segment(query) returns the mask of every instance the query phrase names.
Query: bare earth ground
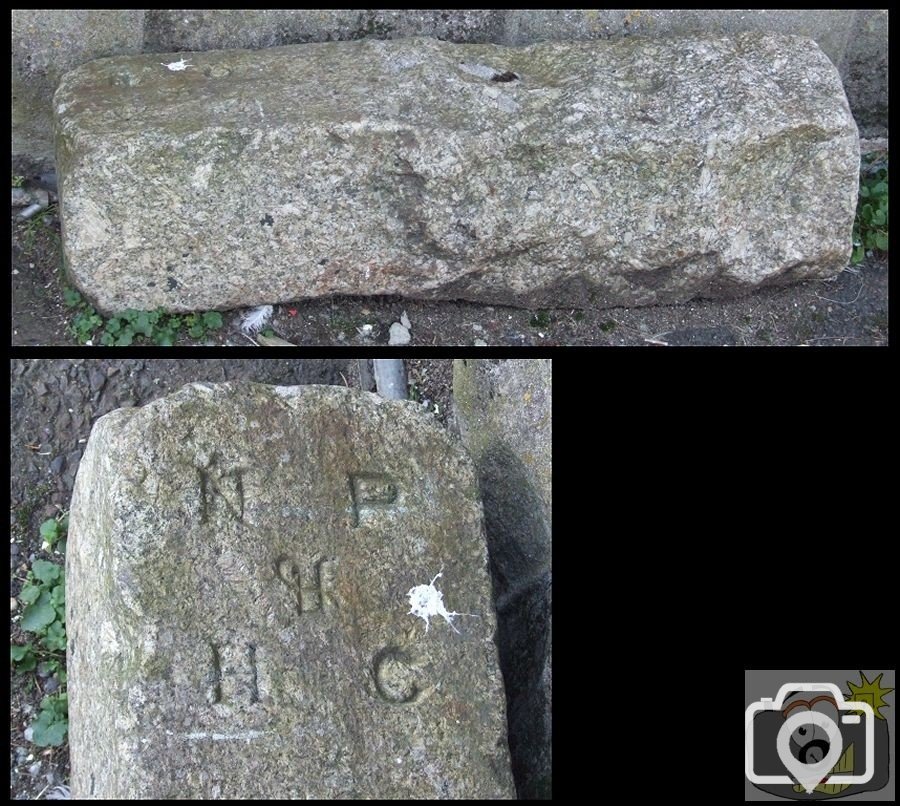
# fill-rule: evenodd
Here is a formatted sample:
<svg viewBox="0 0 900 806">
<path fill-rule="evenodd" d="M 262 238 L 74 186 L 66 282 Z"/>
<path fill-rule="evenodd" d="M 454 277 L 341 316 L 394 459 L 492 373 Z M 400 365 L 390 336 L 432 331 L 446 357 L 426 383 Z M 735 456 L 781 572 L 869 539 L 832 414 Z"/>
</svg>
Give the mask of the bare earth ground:
<svg viewBox="0 0 900 806">
<path fill-rule="evenodd" d="M 62 555 L 43 552 L 38 530 L 41 521 L 67 510 L 77 468 L 93 423 L 100 416 L 118 407 L 143 405 L 192 381 L 250 380 L 267 383 L 284 384 L 324 383 L 360 387 L 357 360 L 315 360 L 155 359 L 11 360 L 11 458 L 10 541 L 11 598 L 18 595 L 27 571 L 37 558 L 63 563 Z M 56 785 L 69 783 L 68 744 L 58 748 L 40 748 L 25 740 L 24 731 L 38 715 L 42 696 L 59 685 L 54 678 L 44 678 L 35 671 L 11 675 L 10 746 L 11 799 L 44 798 Z M 451 384 L 452 364 L 451 360 L 415 360 L 406 362 L 411 396 L 445 425 L 452 412 Z M 17 627 L 22 605 L 11 600 L 11 642 L 23 644 L 28 637 Z"/>
<path fill-rule="evenodd" d="M 375 346 L 387 344 L 390 326 L 405 310 L 411 322 L 412 346 L 469 346 L 480 340 L 491 346 L 595 345 L 599 346 L 730 345 L 794 345 L 827 346 L 886 345 L 888 341 L 888 258 L 874 255 L 830 281 L 811 281 L 788 287 L 767 289 L 733 301 L 702 300 L 679 305 L 580 311 L 569 309 L 535 311 L 462 302 L 432 302 L 383 297 L 304 300 L 277 306 L 271 325 L 278 336 L 297 345 Z M 36 224 L 18 221 L 14 210 L 12 256 L 13 345 L 74 345 L 78 343 L 68 329 L 73 313 L 63 303 L 59 217 L 49 214 Z M 225 314 L 225 326 L 198 342 L 182 332 L 176 344 L 251 345 L 240 331 L 240 311 Z M 13 170 L 27 176 L 35 172 L 34 166 L 20 163 Z"/>
</svg>

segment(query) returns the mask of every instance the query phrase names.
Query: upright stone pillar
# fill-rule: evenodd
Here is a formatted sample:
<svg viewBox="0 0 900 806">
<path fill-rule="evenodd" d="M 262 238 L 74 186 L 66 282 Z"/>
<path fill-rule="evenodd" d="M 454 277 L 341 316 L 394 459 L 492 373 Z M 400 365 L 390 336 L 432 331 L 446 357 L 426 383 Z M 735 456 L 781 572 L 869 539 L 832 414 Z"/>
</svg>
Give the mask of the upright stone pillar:
<svg viewBox="0 0 900 806">
<path fill-rule="evenodd" d="M 97 421 L 81 464 L 73 497 L 67 564 L 72 796 L 90 798 L 495 798 L 513 796 L 502 685 L 498 667 L 481 507 L 471 461 L 449 435 L 410 405 L 336 387 L 269 387 L 250 384 L 194 384 L 139 409 L 118 410 Z"/>
</svg>

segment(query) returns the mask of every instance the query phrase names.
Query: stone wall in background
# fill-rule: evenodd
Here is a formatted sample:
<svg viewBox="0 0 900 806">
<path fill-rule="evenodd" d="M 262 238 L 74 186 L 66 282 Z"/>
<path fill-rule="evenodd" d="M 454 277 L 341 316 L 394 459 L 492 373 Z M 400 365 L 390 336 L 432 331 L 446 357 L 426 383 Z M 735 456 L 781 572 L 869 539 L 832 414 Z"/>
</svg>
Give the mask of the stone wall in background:
<svg viewBox="0 0 900 806">
<path fill-rule="evenodd" d="M 145 10 L 55 10 L 34 9 L 12 11 L 12 141 L 13 155 L 24 155 L 37 159 L 53 159 L 53 138 L 51 118 L 51 99 L 63 74 L 86 62 L 106 56 L 140 53 L 143 47 Z"/>
<path fill-rule="evenodd" d="M 519 798 L 551 798 L 551 540 L 552 536 L 551 471 L 552 420 L 551 360 L 458 359 L 454 361 L 453 392 L 457 428 L 476 465 L 483 503 L 498 617 L 498 644 L 506 688 L 510 752 Z"/>
<path fill-rule="evenodd" d="M 645 10 L 83 10 L 15 10 L 12 19 L 13 91 L 13 155 L 51 159 L 51 97 L 62 73 L 94 58 L 145 51 L 160 52 L 267 46 L 371 37 L 392 38 L 422 35 L 466 43 L 527 44 L 547 40 L 588 39 L 641 35 L 720 33 L 766 30 L 812 37 L 837 66 L 863 137 L 878 137 L 887 134 L 887 10 Z"/>
</svg>

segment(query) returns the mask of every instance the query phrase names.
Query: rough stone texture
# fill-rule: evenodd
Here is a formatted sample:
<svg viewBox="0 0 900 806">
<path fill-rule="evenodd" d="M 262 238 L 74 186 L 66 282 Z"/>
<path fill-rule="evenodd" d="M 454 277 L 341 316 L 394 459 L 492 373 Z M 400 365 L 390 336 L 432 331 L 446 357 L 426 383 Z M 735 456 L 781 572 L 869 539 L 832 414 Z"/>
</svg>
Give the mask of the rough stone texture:
<svg viewBox="0 0 900 806">
<path fill-rule="evenodd" d="M 888 136 L 888 97 L 887 86 L 888 64 L 887 9 L 877 10 L 860 10 L 855 12 L 854 27 L 849 39 L 848 49 L 841 63 L 841 72 L 849 103 L 861 131 L 869 138 Z"/>
<path fill-rule="evenodd" d="M 192 10 L 151 10 L 147 12 L 145 31 L 145 49 L 149 51 L 205 50 L 235 48 L 258 48 L 315 42 L 355 40 L 369 37 L 393 39 L 412 36 L 428 36 L 456 42 L 502 42 L 505 12 L 497 10 L 469 9 L 359 10 L 335 9 L 255 10 Z"/>
<path fill-rule="evenodd" d="M 481 507 L 471 461 L 453 438 L 410 404 L 337 387 L 268 387 L 251 384 L 194 384 L 139 409 L 117 410 L 96 422 L 76 479 L 66 560 L 72 797 L 143 798 L 488 798 L 513 796 Z M 409 614 L 408 592 L 444 569 L 436 584 L 447 610 L 477 615 L 425 621 Z"/>
<path fill-rule="evenodd" d="M 551 362 L 547 360 L 516 360 L 458 359 L 454 361 L 453 390 L 455 417 L 464 443 L 475 460 L 484 506 L 486 527 L 498 613 L 498 643 L 507 696 L 511 757 L 519 798 L 549 798 L 551 794 L 551 558 L 552 515 L 551 504 Z"/>
<path fill-rule="evenodd" d="M 523 48 L 452 44 L 429 39 L 329 43 L 246 51 L 188 53 L 186 70 L 166 69 L 175 54 L 97 60 L 66 75 L 56 95 L 64 248 L 73 280 L 103 311 L 161 307 L 177 311 L 244 306 L 335 294 L 391 294 L 536 306 L 641 305 L 744 293 L 760 286 L 833 275 L 844 268 L 850 252 L 859 163 L 857 131 L 835 68 L 812 42 L 804 38 L 745 34 L 734 37 L 550 43 Z"/>
<path fill-rule="evenodd" d="M 866 137 L 887 135 L 887 10 L 878 10 L 595 10 L 477 10 L 314 10 L 190 10 L 70 11 L 16 10 L 13 17 L 14 95 L 14 153 L 45 159 L 52 157 L 51 130 L 51 98 L 60 74 L 96 56 L 130 53 L 142 49 L 146 52 L 261 47 L 370 37 L 388 39 L 424 35 L 461 43 L 532 44 L 539 41 L 663 35 L 771 31 L 812 37 L 840 70 L 852 111 Z M 120 39 L 98 52 L 82 53 L 83 44 L 109 38 L 111 32 Z M 99 25 L 83 25 L 84 15 L 106 15 Z M 44 72 L 30 70 L 30 60 L 37 58 L 46 63 Z"/>
<path fill-rule="evenodd" d="M 100 57 L 136 53 L 142 51 L 144 10 L 61 10 L 28 9 L 12 11 L 12 155 L 29 154 L 41 158 L 52 157 L 52 97 L 62 75 L 76 66 Z"/>
</svg>

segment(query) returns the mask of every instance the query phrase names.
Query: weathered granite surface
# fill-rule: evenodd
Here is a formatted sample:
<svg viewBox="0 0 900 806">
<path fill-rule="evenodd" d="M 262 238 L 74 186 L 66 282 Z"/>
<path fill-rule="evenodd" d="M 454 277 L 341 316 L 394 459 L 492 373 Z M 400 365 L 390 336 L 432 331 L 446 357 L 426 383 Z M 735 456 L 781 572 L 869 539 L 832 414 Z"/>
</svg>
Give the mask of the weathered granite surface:
<svg viewBox="0 0 900 806">
<path fill-rule="evenodd" d="M 737 35 L 540 44 L 522 48 L 453 44 L 430 39 L 322 43 L 257 50 L 142 55 L 93 61 L 65 75 L 55 97 L 64 248 L 71 279 L 104 311 L 162 307 L 175 311 L 234 307 L 335 294 L 389 294 L 547 307 L 638 305 L 744 293 L 757 287 L 837 274 L 849 259 L 859 164 L 857 131 L 837 71 L 813 41 L 802 37 L 749 33 Z"/>
<path fill-rule="evenodd" d="M 492 798 L 513 796 L 482 516 L 472 463 L 453 438 L 410 404 L 336 387 L 268 387 L 252 384 L 194 384 L 142 408 L 117 410 L 96 422 L 80 466 L 72 503 L 67 562 L 67 606 L 72 796 L 100 798 Z M 413 613 L 409 593 L 418 587 L 418 607 L 435 605 L 428 622 Z"/>
</svg>

